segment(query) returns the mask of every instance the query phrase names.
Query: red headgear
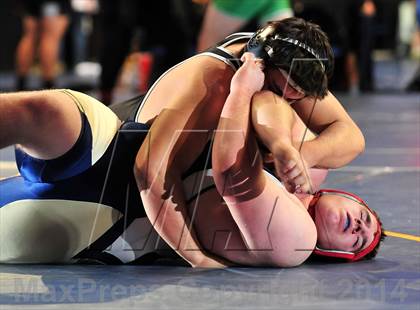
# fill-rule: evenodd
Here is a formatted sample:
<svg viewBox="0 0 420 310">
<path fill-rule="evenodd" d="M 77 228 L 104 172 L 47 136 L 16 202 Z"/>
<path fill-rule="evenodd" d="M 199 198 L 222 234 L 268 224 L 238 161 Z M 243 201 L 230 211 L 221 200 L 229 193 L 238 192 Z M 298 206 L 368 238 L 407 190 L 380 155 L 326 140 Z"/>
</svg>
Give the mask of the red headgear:
<svg viewBox="0 0 420 310">
<path fill-rule="evenodd" d="M 354 262 L 360 260 L 374 249 L 380 241 L 381 237 L 381 228 L 379 224 L 379 219 L 377 219 L 378 223 L 377 231 L 375 232 L 373 240 L 369 246 L 359 252 L 355 253 L 351 252 L 338 250 L 322 249 L 316 246 L 313 252 L 314 255 L 327 257 L 344 259 L 350 262 Z M 354 201 L 364 206 L 376 217 L 376 216 L 368 206 L 361 198 L 354 194 L 342 191 L 331 189 L 322 189 L 315 193 L 314 197 L 311 202 L 309 206 L 308 211 L 313 219 L 315 219 L 315 206 L 321 196 L 325 194 L 334 195 L 338 195 Z"/>
</svg>

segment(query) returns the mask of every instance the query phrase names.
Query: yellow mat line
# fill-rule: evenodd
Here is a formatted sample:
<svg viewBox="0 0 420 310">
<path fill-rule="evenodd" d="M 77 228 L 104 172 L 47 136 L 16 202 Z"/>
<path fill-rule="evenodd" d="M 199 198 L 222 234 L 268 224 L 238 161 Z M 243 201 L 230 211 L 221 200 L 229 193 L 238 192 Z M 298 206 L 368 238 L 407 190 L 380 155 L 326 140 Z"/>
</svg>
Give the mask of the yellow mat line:
<svg viewBox="0 0 420 310">
<path fill-rule="evenodd" d="M 390 231 L 384 231 L 385 235 L 392 237 L 402 238 L 403 239 L 415 241 L 420 242 L 420 236 L 418 236 L 407 234 Z"/>
</svg>

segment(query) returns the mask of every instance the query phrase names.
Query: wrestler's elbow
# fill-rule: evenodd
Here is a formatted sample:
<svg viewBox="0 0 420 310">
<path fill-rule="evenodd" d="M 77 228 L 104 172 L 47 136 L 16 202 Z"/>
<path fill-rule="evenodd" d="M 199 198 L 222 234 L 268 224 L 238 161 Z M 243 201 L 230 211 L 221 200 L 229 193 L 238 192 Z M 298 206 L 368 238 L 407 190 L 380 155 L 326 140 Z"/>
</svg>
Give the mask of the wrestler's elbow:
<svg viewBox="0 0 420 310">
<path fill-rule="evenodd" d="M 363 134 L 361 130 L 356 126 L 355 130 L 354 131 L 354 136 L 353 134 L 354 140 L 352 144 L 351 144 L 353 147 L 353 151 L 355 155 L 354 157 L 356 157 L 365 151 L 365 139 Z"/>
<path fill-rule="evenodd" d="M 363 133 L 360 133 L 359 146 L 359 154 L 363 153 L 365 150 L 366 143 L 365 140 Z"/>
<path fill-rule="evenodd" d="M 327 168 L 336 169 L 345 166 L 359 156 L 365 149 L 365 140 L 364 136 L 362 132 L 356 124 L 349 122 L 351 123 L 342 123 L 343 125 L 342 137 L 340 142 L 341 156 L 336 157 L 325 167 Z"/>
<path fill-rule="evenodd" d="M 297 223 L 292 216 L 289 220 L 291 225 L 280 230 L 280 229 L 274 227 L 270 232 L 270 239 L 272 243 L 272 250 L 270 254 L 270 260 L 272 265 L 276 267 L 297 267 L 306 261 L 311 255 L 317 241 L 317 232 L 315 224 L 309 216 L 306 213 L 305 216 L 301 217 Z"/>
<path fill-rule="evenodd" d="M 283 249 L 278 253 L 274 253 L 270 259 L 269 265 L 274 267 L 285 268 L 290 268 L 297 267 L 301 265 L 310 257 L 311 253 L 311 248 L 307 249 L 306 248 L 298 249 L 294 248 L 293 251 L 288 252 Z"/>
<path fill-rule="evenodd" d="M 278 268 L 290 268 L 297 267 L 301 265 L 308 259 L 311 254 L 310 247 L 308 250 L 304 249 L 296 251 L 296 248 L 290 249 L 290 251 L 285 247 L 281 248 L 283 249 L 273 250 L 271 254 L 265 257 L 259 259 L 261 265 L 263 265 Z"/>
</svg>

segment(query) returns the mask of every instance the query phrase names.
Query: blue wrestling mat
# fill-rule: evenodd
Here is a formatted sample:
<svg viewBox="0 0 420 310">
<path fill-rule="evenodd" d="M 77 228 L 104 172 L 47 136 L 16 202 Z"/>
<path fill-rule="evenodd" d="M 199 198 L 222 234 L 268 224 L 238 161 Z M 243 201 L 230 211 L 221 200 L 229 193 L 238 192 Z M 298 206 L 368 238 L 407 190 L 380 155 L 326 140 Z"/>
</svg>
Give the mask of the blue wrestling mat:
<svg viewBox="0 0 420 310">
<path fill-rule="evenodd" d="M 420 99 L 419 94 L 394 94 L 388 95 L 339 96 L 346 108 L 364 132 L 366 139 L 366 151 L 348 167 L 329 172 L 326 187 L 337 188 L 360 194 L 378 212 L 389 235 L 375 260 L 371 261 L 346 264 L 309 263 L 297 268 L 288 269 L 232 268 L 225 270 L 204 270 L 175 266 L 150 266 L 0 265 L 0 309 L 212 309 L 394 309 L 420 309 Z M 15 172 L 10 148 L 0 152 L 0 176 L 11 175 Z"/>
</svg>

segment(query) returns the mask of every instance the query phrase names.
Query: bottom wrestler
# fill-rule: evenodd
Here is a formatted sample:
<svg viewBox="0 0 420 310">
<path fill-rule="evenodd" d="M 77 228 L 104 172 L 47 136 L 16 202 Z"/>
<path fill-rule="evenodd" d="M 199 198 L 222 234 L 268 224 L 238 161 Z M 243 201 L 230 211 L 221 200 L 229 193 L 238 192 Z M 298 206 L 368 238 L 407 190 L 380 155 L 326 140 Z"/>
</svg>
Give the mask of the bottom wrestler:
<svg viewBox="0 0 420 310">
<path fill-rule="evenodd" d="M 136 154 L 141 146 L 148 143 L 149 126 L 132 122 L 121 122 L 113 112 L 89 96 L 69 90 L 58 90 L 0 95 L 1 116 L 0 147 L 16 144 L 16 161 L 21 175 L 0 181 L 0 234 L 1 242 L 0 261 L 4 263 L 96 262 L 105 263 L 147 263 L 155 257 L 173 255 L 172 251 L 153 229 L 154 219 L 148 219 L 143 208 L 133 171 Z M 241 265 L 286 267 L 299 265 L 312 255 L 325 256 L 353 261 L 374 257 L 382 236 L 382 228 L 378 217 L 362 200 L 353 194 L 332 190 L 322 190 L 313 195 L 295 195 L 288 192 L 273 173 L 263 169 L 262 159 L 256 149 L 256 136 L 250 128 L 252 124 L 259 139 L 267 139 L 258 121 L 261 116 L 257 110 L 241 107 L 233 89 L 224 106 L 211 150 L 205 150 L 183 177 L 184 190 L 188 211 L 203 252 L 218 260 L 221 264 L 193 264 L 198 267 L 218 267 L 235 264 Z M 268 102 L 266 96 L 273 96 L 271 92 L 262 92 L 253 98 L 252 103 L 257 109 Z M 317 171 L 312 179 L 313 186 L 318 186 L 327 173 Z M 237 74 L 239 79 L 244 70 L 253 70 L 248 59 Z M 298 137 L 305 127 L 297 121 L 293 127 Z M 67 129 L 74 125 L 82 129 L 77 134 Z M 246 135 L 238 134 L 237 128 L 244 128 Z M 283 154 L 291 153 L 290 148 L 283 147 Z M 284 167 L 277 165 L 276 170 L 280 171 L 287 166 L 287 160 Z M 237 113 L 239 108 L 248 113 Z M 268 164 L 270 156 L 264 156 Z"/>
</svg>

